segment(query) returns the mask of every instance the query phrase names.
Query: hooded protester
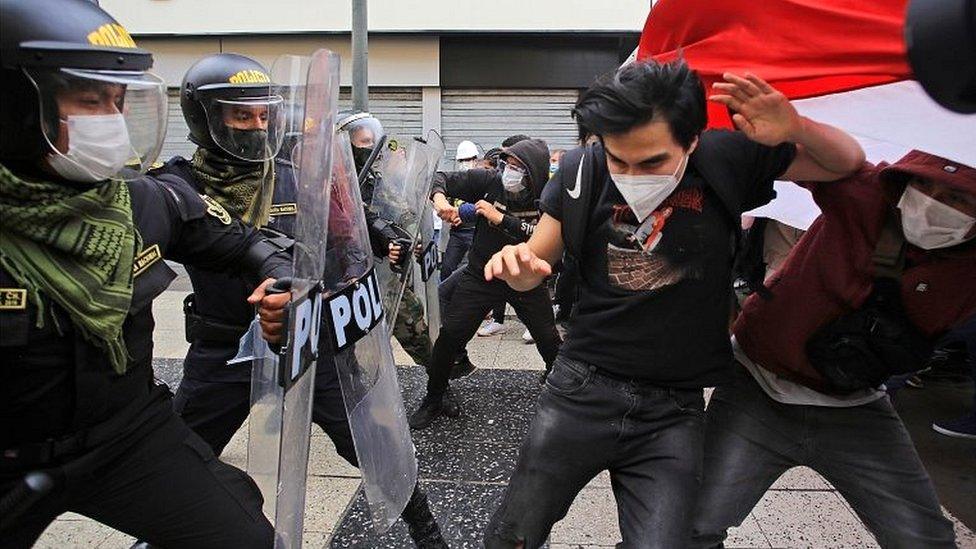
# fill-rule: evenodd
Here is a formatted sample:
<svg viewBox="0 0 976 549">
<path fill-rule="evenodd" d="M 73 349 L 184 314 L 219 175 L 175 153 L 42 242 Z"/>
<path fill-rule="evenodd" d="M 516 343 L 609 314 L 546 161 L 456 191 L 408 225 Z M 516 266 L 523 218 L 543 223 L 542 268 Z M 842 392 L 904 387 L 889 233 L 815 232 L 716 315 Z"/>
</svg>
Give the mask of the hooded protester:
<svg viewBox="0 0 976 549">
<path fill-rule="evenodd" d="M 458 210 L 448 202 L 446 195 L 474 204 L 478 218 L 466 268 L 453 276 L 460 277 L 450 299 L 451 305 L 443 317 L 440 335 L 435 343 L 428 375 L 427 393 L 419 408 L 410 418 L 410 427 L 419 429 L 426 428 L 440 415 L 455 416 L 460 413 L 460 407 L 451 394 L 448 381 L 454 358 L 474 335 L 487 312 L 501 300 L 508 302 L 533 335 L 538 349 L 548 368 L 557 353 L 560 341 L 555 325 L 550 298 L 545 288 L 537 288 L 527 292 L 515 292 L 503 283 L 485 281 L 482 273 L 489 258 L 506 245 L 525 241 L 530 237 L 540 216 L 538 202 L 543 187 L 548 180 L 549 151 L 545 141 L 529 138 L 504 149 L 499 160 L 499 170 L 475 169 L 459 172 L 437 172 L 433 183 L 432 198 L 438 214 L 444 221 L 454 224 L 460 223 Z"/>
<path fill-rule="evenodd" d="M 80 513 L 126 533 L 166 547 L 272 547 L 274 531 L 262 512 L 262 494 L 243 472 L 216 459 L 208 446 L 175 415 L 168 388 L 154 380 L 152 366 L 153 301 L 176 276 L 163 258 L 247 278 L 252 304 L 287 299 L 263 296 L 267 279 L 291 275 L 291 261 L 254 229 L 232 219 L 220 204 L 203 198 L 180 178 L 143 176 L 162 146 L 165 124 L 166 84 L 151 72 L 152 54 L 136 46 L 126 29 L 94 3 L 83 0 L 4 0 L 0 5 L 0 95 L 0 345 L 4 358 L 0 390 L 0 538 L 5 547 L 30 547 L 53 520 L 66 511 Z"/>
<path fill-rule="evenodd" d="M 769 295 L 751 295 L 734 325 L 733 346 L 740 367 L 732 384 L 717 388 L 708 407 L 703 485 L 694 530 L 694 547 L 720 547 L 728 529 L 741 523 L 773 482 L 790 468 L 803 465 L 813 468 L 838 489 L 883 547 L 955 547 L 953 525 L 944 517 L 936 494 L 910 437 L 881 385 L 891 375 L 921 369 L 934 341 L 976 315 L 976 285 L 962 282 L 976 278 L 976 169 L 920 151 L 912 151 L 893 165 L 866 166 L 854 176 L 834 184 L 806 183 L 822 212 L 790 254 L 783 267 L 764 283 Z"/>
</svg>

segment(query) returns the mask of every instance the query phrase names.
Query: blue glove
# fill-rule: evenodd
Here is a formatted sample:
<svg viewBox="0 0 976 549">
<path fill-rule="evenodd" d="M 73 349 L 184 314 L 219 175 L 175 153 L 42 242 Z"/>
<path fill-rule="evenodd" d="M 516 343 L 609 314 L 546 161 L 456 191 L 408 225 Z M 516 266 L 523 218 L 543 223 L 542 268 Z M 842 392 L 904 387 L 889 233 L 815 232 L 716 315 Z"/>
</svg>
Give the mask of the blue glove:
<svg viewBox="0 0 976 549">
<path fill-rule="evenodd" d="M 476 212 L 476 208 L 474 204 L 468 203 L 463 203 L 458 210 L 460 219 L 464 223 L 470 223 L 475 221 L 477 216 Z"/>
</svg>

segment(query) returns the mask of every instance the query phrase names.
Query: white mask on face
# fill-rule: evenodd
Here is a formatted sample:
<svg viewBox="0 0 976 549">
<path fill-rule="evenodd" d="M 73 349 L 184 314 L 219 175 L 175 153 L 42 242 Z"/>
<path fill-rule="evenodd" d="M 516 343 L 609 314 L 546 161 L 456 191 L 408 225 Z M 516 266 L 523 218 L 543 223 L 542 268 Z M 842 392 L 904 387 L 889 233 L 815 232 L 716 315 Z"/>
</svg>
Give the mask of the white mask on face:
<svg viewBox="0 0 976 549">
<path fill-rule="evenodd" d="M 524 173 L 510 165 L 507 164 L 502 174 L 502 182 L 505 190 L 510 193 L 518 193 L 525 189 L 523 182 L 524 178 Z"/>
<path fill-rule="evenodd" d="M 60 175 L 66 179 L 79 182 L 96 182 L 105 180 L 117 174 L 129 160 L 135 159 L 136 155 L 132 147 L 123 114 L 95 115 L 68 116 L 66 122 L 68 137 L 68 152 L 64 154 L 52 153 L 47 158 L 49 165 Z"/>
<path fill-rule="evenodd" d="M 969 240 L 966 236 L 976 223 L 976 219 L 925 194 L 908 184 L 897 206 L 901 213 L 902 228 L 907 242 L 926 250 L 950 247 Z"/>
<path fill-rule="evenodd" d="M 667 175 L 641 175 L 609 174 L 615 185 L 637 218 L 640 223 L 653 213 L 656 208 L 673 192 L 680 182 L 686 169 L 689 156 L 686 153 L 673 174 Z"/>
</svg>

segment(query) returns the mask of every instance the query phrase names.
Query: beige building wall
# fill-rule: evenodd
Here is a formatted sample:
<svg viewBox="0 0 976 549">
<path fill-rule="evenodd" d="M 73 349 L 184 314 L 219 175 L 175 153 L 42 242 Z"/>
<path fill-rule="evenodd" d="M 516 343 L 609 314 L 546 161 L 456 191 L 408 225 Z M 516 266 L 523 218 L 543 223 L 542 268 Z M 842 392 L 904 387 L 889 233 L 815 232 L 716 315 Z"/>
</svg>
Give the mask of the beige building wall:
<svg viewBox="0 0 976 549">
<path fill-rule="evenodd" d="M 496 0 L 487 3 L 477 0 L 370 0 L 368 6 L 369 30 L 379 32 L 499 31 L 512 32 L 537 31 L 636 31 L 641 29 L 651 4 L 650 0 Z M 349 32 L 351 23 L 351 0 L 101 0 L 101 4 L 134 34 L 191 35 L 261 33 Z"/>
<path fill-rule="evenodd" d="M 341 85 L 351 84 L 351 46 L 349 36 L 251 36 L 236 37 L 148 37 L 136 38 L 139 45 L 153 52 L 155 61 L 154 71 L 172 87 L 179 86 L 185 72 L 195 61 L 207 55 L 222 52 L 240 53 L 256 59 L 269 68 L 278 56 L 284 54 L 307 55 L 320 48 L 328 48 L 341 56 Z M 369 38 L 369 82 L 371 87 L 439 87 L 439 39 L 435 36 L 379 36 Z"/>
</svg>

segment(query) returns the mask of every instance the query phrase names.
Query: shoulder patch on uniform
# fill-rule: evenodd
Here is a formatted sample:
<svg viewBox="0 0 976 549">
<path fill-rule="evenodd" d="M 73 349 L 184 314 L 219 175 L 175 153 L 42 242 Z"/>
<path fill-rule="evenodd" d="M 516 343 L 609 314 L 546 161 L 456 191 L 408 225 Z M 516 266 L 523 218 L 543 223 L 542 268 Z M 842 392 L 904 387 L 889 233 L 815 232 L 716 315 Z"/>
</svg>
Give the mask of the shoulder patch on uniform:
<svg viewBox="0 0 976 549">
<path fill-rule="evenodd" d="M 152 170 L 156 170 L 163 167 L 165 165 L 162 161 L 156 160 L 158 161 L 153 162 L 150 167 L 149 169 Z"/>
<path fill-rule="evenodd" d="M 26 309 L 27 301 L 27 289 L 9 288 L 0 288 L 0 310 L 22 310 Z"/>
<path fill-rule="evenodd" d="M 136 277 L 143 273 L 152 265 L 161 259 L 162 255 L 158 244 L 154 244 L 140 252 L 135 258 L 133 266 L 133 276 Z"/>
<path fill-rule="evenodd" d="M 295 215 L 297 212 L 297 203 L 282 203 L 280 204 L 275 204 L 271 205 L 269 215 L 274 216 Z"/>
<path fill-rule="evenodd" d="M 207 213 L 216 218 L 223 224 L 228 225 L 231 223 L 232 219 L 230 215 L 222 205 L 214 199 L 206 195 L 200 195 L 207 206 Z"/>
</svg>

